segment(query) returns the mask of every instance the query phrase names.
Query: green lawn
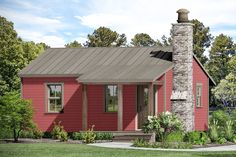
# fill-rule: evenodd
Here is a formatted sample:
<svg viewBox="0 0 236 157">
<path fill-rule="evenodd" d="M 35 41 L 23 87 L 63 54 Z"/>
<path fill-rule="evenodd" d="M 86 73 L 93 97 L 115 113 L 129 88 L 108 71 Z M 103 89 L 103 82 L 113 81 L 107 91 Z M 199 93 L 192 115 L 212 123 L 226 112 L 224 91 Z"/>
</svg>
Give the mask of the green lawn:
<svg viewBox="0 0 236 157">
<path fill-rule="evenodd" d="M 78 144 L 59 144 L 61 143 L 53 144 L 38 144 L 34 143 L 36 144 L 0 144 L 0 157 L 132 157 L 161 157 L 159 156 L 168 157 L 180 157 L 184 156 L 199 157 L 235 157 L 236 155 L 236 151 L 234 152 L 217 152 L 208 153 L 204 152 L 204 153 L 177 152 L 155 151 L 133 150 L 115 149 L 101 148 L 90 146 Z"/>
</svg>

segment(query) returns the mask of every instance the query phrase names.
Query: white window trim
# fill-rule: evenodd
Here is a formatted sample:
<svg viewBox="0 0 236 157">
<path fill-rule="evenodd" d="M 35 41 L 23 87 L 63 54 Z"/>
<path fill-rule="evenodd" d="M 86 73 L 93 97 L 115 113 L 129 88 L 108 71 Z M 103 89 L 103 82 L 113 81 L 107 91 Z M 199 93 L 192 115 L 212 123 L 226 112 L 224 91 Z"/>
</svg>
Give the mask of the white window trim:
<svg viewBox="0 0 236 157">
<path fill-rule="evenodd" d="M 49 97 L 48 85 L 61 85 L 61 87 L 62 91 L 61 96 L 62 110 L 64 110 L 64 83 L 60 82 L 48 82 L 46 83 L 45 84 L 45 112 L 48 113 L 61 113 L 61 111 L 50 111 L 49 106 L 49 101 L 47 101 L 51 98 L 52 99 L 52 97 Z M 56 98 L 54 97 L 53 97 L 54 100 Z M 59 97 L 58 98 L 59 100 Z"/>
<path fill-rule="evenodd" d="M 203 84 L 201 83 L 197 83 L 196 86 L 196 108 L 200 108 L 203 107 L 202 100 L 202 95 L 203 97 L 202 93 L 203 89 Z M 199 86 L 200 88 L 201 86 L 201 91 L 200 102 L 200 106 L 198 106 L 197 101 L 198 94 L 197 96 L 198 91 L 197 91 Z"/>
</svg>

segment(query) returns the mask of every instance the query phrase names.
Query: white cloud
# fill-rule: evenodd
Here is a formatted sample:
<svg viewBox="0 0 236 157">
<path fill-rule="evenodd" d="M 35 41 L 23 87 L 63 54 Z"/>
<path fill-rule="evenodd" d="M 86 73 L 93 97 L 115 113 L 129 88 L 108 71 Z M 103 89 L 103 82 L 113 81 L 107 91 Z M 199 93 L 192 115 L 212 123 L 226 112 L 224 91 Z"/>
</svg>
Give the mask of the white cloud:
<svg viewBox="0 0 236 157">
<path fill-rule="evenodd" d="M 92 0 L 90 7 L 89 14 L 82 16 L 76 16 L 76 18 L 80 20 L 82 25 L 87 26 L 91 28 L 96 28 L 100 26 L 106 26 L 111 28 L 121 33 L 125 33 L 128 37 L 129 41 L 134 35 L 134 34 L 142 32 L 150 34 L 154 39 L 159 38 L 164 34 L 168 36 L 171 28 L 171 23 L 176 23 L 177 17 L 176 10 L 182 8 L 186 8 L 190 10 L 189 19 L 195 18 L 203 22 L 207 26 L 214 26 L 218 24 L 231 24 L 236 25 L 236 20 L 235 16 L 236 12 L 235 5 L 236 7 L 236 1 L 232 0 L 213 0 L 215 1 L 207 0 L 200 0 L 196 1 L 192 0 L 180 0 L 176 1 L 170 0 L 161 1 L 157 0 L 132 0 L 120 1 Z"/>
<path fill-rule="evenodd" d="M 46 34 L 34 31 L 26 30 L 17 30 L 17 31 L 19 35 L 19 36 L 23 38 L 24 39 L 22 40 L 33 41 L 37 43 L 43 42 L 52 47 L 64 47 L 64 46 L 66 43 L 64 39 L 63 38 L 63 37 L 55 35 L 46 35 Z"/>
</svg>

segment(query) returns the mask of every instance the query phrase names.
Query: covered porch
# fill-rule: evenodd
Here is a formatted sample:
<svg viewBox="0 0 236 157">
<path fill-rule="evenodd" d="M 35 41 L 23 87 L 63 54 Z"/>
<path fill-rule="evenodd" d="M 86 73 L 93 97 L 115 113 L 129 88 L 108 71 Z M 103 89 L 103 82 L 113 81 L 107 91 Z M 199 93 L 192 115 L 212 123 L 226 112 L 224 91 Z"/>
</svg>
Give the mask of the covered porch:
<svg viewBox="0 0 236 157">
<path fill-rule="evenodd" d="M 158 113 L 166 110 L 166 74 L 163 74 L 160 78 L 155 81 L 149 82 L 120 82 L 116 83 L 106 82 L 93 83 L 89 82 L 83 82 L 82 87 L 82 130 L 87 130 L 93 125 L 95 125 L 95 131 L 107 131 L 132 132 L 137 132 L 141 130 L 143 124 L 147 119 L 148 115 L 157 115 Z M 91 91 L 95 90 L 98 96 L 92 96 Z"/>
</svg>

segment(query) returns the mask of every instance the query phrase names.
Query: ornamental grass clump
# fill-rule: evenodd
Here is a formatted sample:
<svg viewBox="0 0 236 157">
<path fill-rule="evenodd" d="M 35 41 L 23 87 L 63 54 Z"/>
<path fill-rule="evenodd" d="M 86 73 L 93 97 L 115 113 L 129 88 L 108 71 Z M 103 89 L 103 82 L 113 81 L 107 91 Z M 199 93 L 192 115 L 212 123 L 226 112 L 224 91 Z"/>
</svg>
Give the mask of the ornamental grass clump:
<svg viewBox="0 0 236 157">
<path fill-rule="evenodd" d="M 145 133 L 152 132 L 150 133 L 155 133 L 156 137 L 164 144 L 166 141 L 168 135 L 173 132 L 179 131 L 183 131 L 183 126 L 181 121 L 176 115 L 171 113 L 167 111 L 168 112 L 163 112 L 161 113 L 157 116 L 148 116 L 148 119 L 143 126 L 143 128 L 142 128 Z"/>
<path fill-rule="evenodd" d="M 57 122 L 59 123 L 54 122 L 54 127 L 51 133 L 54 140 L 55 139 L 59 139 L 61 141 L 67 141 L 68 139 L 68 135 L 66 131 L 65 131 L 63 126 L 61 125 L 61 121 Z"/>
<path fill-rule="evenodd" d="M 212 142 L 216 142 L 218 140 L 219 136 L 218 131 L 220 127 L 218 125 L 218 121 L 214 119 L 213 119 L 209 126 L 209 136 Z"/>
</svg>

